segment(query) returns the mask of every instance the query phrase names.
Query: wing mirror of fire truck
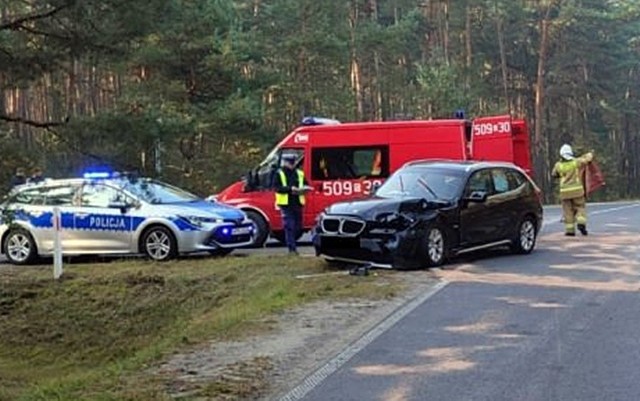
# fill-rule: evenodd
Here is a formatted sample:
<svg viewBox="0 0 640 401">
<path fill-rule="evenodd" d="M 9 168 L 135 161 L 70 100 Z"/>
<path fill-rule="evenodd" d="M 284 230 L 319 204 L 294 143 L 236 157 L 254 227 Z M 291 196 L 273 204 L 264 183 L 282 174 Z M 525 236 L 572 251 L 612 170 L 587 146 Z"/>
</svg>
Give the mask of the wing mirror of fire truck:
<svg viewBox="0 0 640 401">
<path fill-rule="evenodd" d="M 376 182 L 372 185 L 371 190 L 371 195 L 374 196 L 380 188 L 382 185 L 381 183 L 377 182 Z"/>
<path fill-rule="evenodd" d="M 257 169 L 250 169 L 246 174 L 243 178 L 244 178 L 245 182 L 244 191 L 246 192 L 254 190 L 254 189 L 259 187 L 259 175 Z"/>
</svg>

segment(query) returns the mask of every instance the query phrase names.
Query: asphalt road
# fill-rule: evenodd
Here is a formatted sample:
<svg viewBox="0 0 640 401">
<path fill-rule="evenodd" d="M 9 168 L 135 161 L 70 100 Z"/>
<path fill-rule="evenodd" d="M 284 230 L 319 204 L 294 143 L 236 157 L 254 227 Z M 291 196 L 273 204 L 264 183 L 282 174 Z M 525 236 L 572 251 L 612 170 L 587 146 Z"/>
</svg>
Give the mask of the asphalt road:
<svg viewBox="0 0 640 401">
<path fill-rule="evenodd" d="M 640 397 L 640 268 L 640 204 L 593 205 L 590 209 L 590 237 L 567 238 L 562 235 L 558 209 L 549 209 L 546 214 L 547 222 L 535 252 L 528 256 L 515 256 L 497 252 L 456 263 L 437 273 L 448 284 L 358 350 L 353 357 L 335 358 L 333 371 L 324 367 L 284 399 L 314 401 L 378 400 L 383 401 L 461 401 L 579 401 L 638 401 Z"/>
</svg>

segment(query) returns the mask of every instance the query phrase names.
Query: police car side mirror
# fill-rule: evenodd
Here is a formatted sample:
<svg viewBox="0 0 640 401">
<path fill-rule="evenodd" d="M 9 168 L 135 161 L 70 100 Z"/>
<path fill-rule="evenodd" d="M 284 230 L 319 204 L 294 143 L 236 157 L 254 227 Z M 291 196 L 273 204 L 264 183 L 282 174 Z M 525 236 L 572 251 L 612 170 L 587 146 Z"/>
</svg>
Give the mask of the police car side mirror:
<svg viewBox="0 0 640 401">
<path fill-rule="evenodd" d="M 135 204 L 124 202 L 118 201 L 116 202 L 112 202 L 109 204 L 109 208 L 116 209 L 120 209 L 121 213 L 125 213 L 136 206 Z"/>
</svg>

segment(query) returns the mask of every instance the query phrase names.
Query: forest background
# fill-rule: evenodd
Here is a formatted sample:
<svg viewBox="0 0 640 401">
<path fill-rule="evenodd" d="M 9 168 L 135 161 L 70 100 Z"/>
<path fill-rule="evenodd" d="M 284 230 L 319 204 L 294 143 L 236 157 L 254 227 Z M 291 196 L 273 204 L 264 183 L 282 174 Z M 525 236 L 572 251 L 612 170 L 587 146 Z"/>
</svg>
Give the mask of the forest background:
<svg viewBox="0 0 640 401">
<path fill-rule="evenodd" d="M 6 188 L 15 167 L 42 167 L 50 177 L 69 176 L 88 166 L 109 165 L 119 169 L 137 169 L 203 195 L 215 193 L 257 164 L 269 149 L 307 114 L 347 121 L 364 121 L 450 117 L 456 109 L 465 109 L 469 117 L 505 113 L 526 118 L 530 125 L 536 178 L 551 201 L 554 192 L 550 172 L 562 143 L 571 142 L 580 150 L 594 149 L 607 177 L 607 189 L 598 195 L 605 200 L 640 196 L 640 0 L 117 0 L 0 0 L 0 185 Z"/>
</svg>

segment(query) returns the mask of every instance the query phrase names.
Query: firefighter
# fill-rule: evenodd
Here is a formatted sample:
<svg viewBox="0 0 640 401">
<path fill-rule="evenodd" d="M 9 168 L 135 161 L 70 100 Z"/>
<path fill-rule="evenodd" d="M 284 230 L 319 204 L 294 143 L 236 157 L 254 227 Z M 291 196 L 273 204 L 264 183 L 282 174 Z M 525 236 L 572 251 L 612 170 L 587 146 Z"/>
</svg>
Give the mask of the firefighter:
<svg viewBox="0 0 640 401">
<path fill-rule="evenodd" d="M 297 255 L 297 248 L 296 244 L 299 234 L 302 230 L 302 212 L 305 202 L 306 181 L 302 170 L 295 167 L 296 159 L 295 155 L 285 155 L 282 160 L 282 166 L 278 171 L 276 175 L 275 188 L 276 192 L 275 199 L 276 207 L 280 209 L 283 221 L 283 225 L 285 233 L 285 240 L 289 253 L 293 255 Z"/>
<path fill-rule="evenodd" d="M 560 150 L 561 161 L 557 162 L 554 167 L 552 173 L 552 177 L 560 179 L 560 198 L 562 203 L 563 213 L 563 219 L 565 226 L 565 235 L 570 236 L 575 236 L 575 230 L 576 222 L 579 231 L 584 235 L 588 234 L 587 228 L 586 203 L 585 191 L 581 177 L 580 170 L 593 160 L 593 153 L 589 152 L 582 156 L 576 158 L 570 145 L 564 144 Z"/>
</svg>

